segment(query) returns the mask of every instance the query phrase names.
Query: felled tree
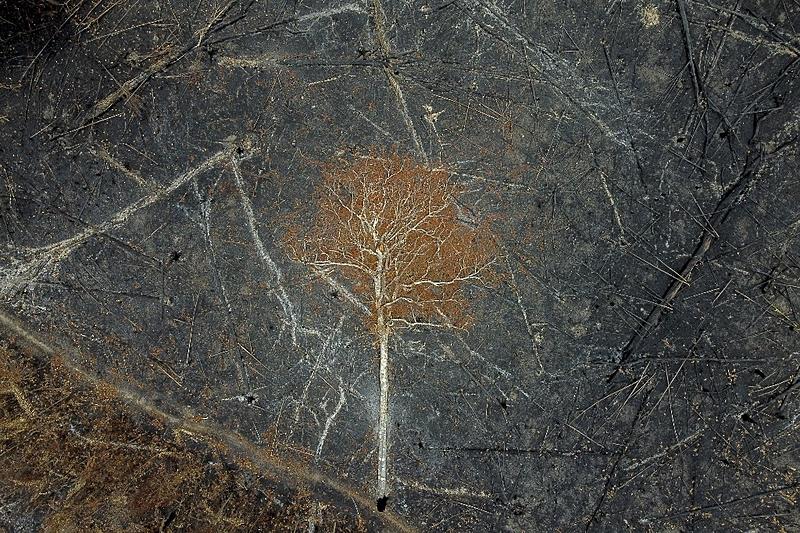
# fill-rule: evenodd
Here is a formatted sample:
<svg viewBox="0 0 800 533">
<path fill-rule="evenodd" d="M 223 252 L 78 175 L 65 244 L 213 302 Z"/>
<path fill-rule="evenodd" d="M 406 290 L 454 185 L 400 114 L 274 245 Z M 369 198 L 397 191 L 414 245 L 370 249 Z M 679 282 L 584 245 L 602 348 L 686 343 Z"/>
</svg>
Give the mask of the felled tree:
<svg viewBox="0 0 800 533">
<path fill-rule="evenodd" d="M 378 432 L 377 494 L 379 508 L 384 507 L 388 496 L 389 392 L 389 340 L 392 335 L 403 329 L 422 327 L 466 328 L 470 323 L 466 286 L 485 284 L 490 280 L 495 253 L 494 243 L 487 225 L 464 221 L 457 203 L 461 189 L 449 181 L 447 171 L 428 168 L 397 154 L 374 154 L 326 169 L 315 199 L 313 220 L 306 230 L 296 223 L 288 231 L 285 241 L 292 257 L 308 265 L 319 274 L 335 274 L 347 280 L 361 309 L 366 311 L 366 324 L 374 335 L 379 351 L 379 376 L 380 390 Z"/>
</svg>

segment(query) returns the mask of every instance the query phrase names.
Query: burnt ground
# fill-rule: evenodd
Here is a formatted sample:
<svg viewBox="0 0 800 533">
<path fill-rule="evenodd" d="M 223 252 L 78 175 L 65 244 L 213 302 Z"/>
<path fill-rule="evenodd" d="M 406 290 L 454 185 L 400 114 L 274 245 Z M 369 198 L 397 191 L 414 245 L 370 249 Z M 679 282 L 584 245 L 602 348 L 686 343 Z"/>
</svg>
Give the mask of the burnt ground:
<svg viewBox="0 0 800 533">
<path fill-rule="evenodd" d="M 124 390 L 73 369 L 63 357 L 33 347 L 23 339 L 15 338 L 0 345 L 0 424 L 2 509 L 0 523 L 6 531 L 155 531 L 178 530 L 207 531 L 299 531 L 321 524 L 356 531 L 366 531 L 380 524 L 374 517 L 360 517 L 350 508 L 337 507 L 336 499 L 310 490 L 314 483 L 304 482 L 303 466 L 284 464 L 266 450 L 255 450 L 233 444 L 203 425 L 168 418 L 150 403 L 137 402 Z"/>
<path fill-rule="evenodd" d="M 264 493 L 288 509 L 285 527 L 451 530 L 464 531 L 789 531 L 797 529 L 800 356 L 800 186 L 798 179 L 800 4 L 795 0 L 541 2 L 470 0 L 430 2 L 268 2 L 253 0 L 7 0 L 0 4 L 0 293 L 4 312 L 3 391 L 3 436 L 0 523 L 12 532 L 64 527 L 92 516 L 114 516 L 119 529 L 202 528 L 225 493 L 244 517 Z M 464 188 L 463 207 L 478 217 L 491 217 L 501 250 L 501 284 L 476 294 L 469 331 L 422 331 L 394 336 L 392 347 L 391 497 L 383 514 L 373 508 L 378 356 L 342 278 L 318 279 L 280 246 L 288 214 L 310 202 L 323 163 L 375 149 L 395 148 L 433 166 L 445 166 Z M 144 513 L 130 495 L 104 503 L 84 488 L 70 460 L 94 465 L 83 483 L 98 483 L 99 462 L 148 461 L 171 491 Z M 37 456 L 8 443 L 20 438 L 62 450 L 64 466 L 57 480 L 42 473 Z M 82 404 L 58 404 L 68 378 L 47 378 L 54 357 L 69 373 Z M 144 491 L 148 473 L 121 488 L 110 466 L 107 493 Z M 274 522 L 227 524 L 232 529 L 270 529 Z M 178 439 L 182 428 L 199 435 L 191 442 Z M 30 415 L 39 412 L 43 429 L 37 434 Z M 186 497 L 213 503 L 192 509 Z M 27 471 L 3 456 L 29 461 Z"/>
</svg>

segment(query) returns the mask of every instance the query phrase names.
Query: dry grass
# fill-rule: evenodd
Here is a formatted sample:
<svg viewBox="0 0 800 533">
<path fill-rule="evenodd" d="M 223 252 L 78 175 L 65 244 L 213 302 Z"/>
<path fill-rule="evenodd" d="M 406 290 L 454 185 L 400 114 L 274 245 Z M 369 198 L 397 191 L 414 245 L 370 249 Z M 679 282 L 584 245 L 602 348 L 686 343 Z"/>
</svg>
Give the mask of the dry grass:
<svg viewBox="0 0 800 533">
<path fill-rule="evenodd" d="M 308 530 L 312 522 L 319 529 L 345 531 L 363 528 L 337 511 L 336 506 L 319 501 L 243 465 L 235 465 L 211 447 L 186 440 L 167 429 L 158 419 L 129 409 L 105 386 L 102 390 L 79 379 L 55 362 L 44 363 L 8 341 L 0 341 L 0 529 L 17 530 L 22 522 L 44 531 L 160 531 L 189 529 L 195 531 L 283 531 Z"/>
</svg>

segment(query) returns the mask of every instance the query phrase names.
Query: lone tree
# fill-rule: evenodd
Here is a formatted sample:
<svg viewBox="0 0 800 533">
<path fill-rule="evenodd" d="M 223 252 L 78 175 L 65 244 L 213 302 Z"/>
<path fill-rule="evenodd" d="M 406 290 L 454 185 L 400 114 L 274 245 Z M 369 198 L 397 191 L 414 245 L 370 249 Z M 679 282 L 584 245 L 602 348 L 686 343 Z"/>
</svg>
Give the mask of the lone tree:
<svg viewBox="0 0 800 533">
<path fill-rule="evenodd" d="M 284 240 L 291 256 L 326 277 L 334 272 L 347 280 L 379 348 L 379 371 L 380 393 L 378 429 L 377 501 L 380 511 L 385 507 L 389 490 L 387 481 L 389 436 L 389 338 L 400 330 L 419 327 L 464 328 L 469 325 L 467 285 L 487 285 L 491 278 L 495 254 L 494 241 L 487 225 L 465 221 L 457 202 L 461 189 L 450 182 L 446 170 L 428 168 L 397 154 L 372 153 L 365 157 L 326 168 L 314 202 L 315 212 L 312 223 L 304 229 L 299 223 L 291 226 Z"/>
</svg>

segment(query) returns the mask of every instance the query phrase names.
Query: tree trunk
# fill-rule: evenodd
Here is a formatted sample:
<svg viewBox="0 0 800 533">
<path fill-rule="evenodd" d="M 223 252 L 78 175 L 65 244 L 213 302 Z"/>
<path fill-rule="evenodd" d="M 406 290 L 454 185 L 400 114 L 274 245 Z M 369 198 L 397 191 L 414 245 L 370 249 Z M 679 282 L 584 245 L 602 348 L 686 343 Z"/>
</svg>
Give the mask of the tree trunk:
<svg viewBox="0 0 800 533">
<path fill-rule="evenodd" d="M 388 340 L 389 336 L 388 329 L 384 326 L 379 330 L 380 360 L 379 378 L 380 384 L 380 394 L 378 424 L 378 454 L 377 477 L 377 500 L 385 500 L 388 496 L 388 439 L 389 417 L 389 389 L 388 352 Z"/>
</svg>

